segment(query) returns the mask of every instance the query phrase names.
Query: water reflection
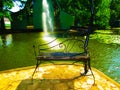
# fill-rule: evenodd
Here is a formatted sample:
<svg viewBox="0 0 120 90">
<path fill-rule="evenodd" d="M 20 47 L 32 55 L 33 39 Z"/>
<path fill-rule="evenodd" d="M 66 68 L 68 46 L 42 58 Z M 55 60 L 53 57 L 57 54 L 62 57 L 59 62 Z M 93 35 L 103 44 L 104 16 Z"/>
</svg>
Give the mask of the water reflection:
<svg viewBox="0 0 120 90">
<path fill-rule="evenodd" d="M 120 83 L 120 77 L 119 79 L 120 73 L 119 69 L 120 71 L 120 35 L 116 34 L 114 34 L 114 31 L 106 30 L 107 31 L 101 30 L 98 31 L 96 31 L 96 33 L 92 35 L 91 36 L 91 42 L 89 46 L 90 46 L 91 58 L 92 66 L 98 69 L 107 75 L 115 80 Z M 94 45 L 92 44 L 93 42 L 94 44 Z M 92 47 L 94 46 L 95 48 Z M 97 50 L 96 48 L 97 46 Z"/>
<path fill-rule="evenodd" d="M 4 34 L 0 35 L 0 46 L 6 47 L 7 46 L 11 44 L 12 42 L 12 34 Z"/>
<path fill-rule="evenodd" d="M 112 44 L 119 44 L 120 46 L 120 35 L 118 34 L 114 34 L 114 31 L 110 30 L 97 30 L 95 34 L 91 35 L 93 40 L 94 39 L 95 39 L 101 42 L 101 43 Z"/>
</svg>

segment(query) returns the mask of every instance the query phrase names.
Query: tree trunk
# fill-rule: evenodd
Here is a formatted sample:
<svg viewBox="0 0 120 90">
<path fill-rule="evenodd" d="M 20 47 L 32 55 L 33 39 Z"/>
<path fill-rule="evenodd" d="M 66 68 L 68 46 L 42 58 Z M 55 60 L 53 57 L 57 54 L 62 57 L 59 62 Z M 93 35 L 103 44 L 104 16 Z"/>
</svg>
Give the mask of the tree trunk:
<svg viewBox="0 0 120 90">
<path fill-rule="evenodd" d="M 1 33 L 5 33 L 5 29 L 6 31 L 5 27 L 4 18 L 2 17 L 0 22 L 1 24 Z"/>
<path fill-rule="evenodd" d="M 4 17 L 1 17 L 0 22 L 0 33 L 4 33 L 5 32 L 5 28 Z M 3 2 L 4 1 L 0 0 L 0 12 L 4 11 L 3 10 Z"/>
</svg>

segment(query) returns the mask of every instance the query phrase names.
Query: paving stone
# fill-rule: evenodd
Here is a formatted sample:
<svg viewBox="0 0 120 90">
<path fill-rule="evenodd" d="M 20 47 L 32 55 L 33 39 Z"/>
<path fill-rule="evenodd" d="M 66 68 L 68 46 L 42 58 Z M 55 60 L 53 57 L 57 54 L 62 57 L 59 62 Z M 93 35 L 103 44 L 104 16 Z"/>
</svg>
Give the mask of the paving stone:
<svg viewBox="0 0 120 90">
<path fill-rule="evenodd" d="M 101 72 L 94 68 L 92 69 L 95 77 L 95 83 L 94 85 L 94 80 L 90 70 L 86 76 L 80 76 L 80 72 L 83 72 L 83 68 L 82 65 L 46 65 L 38 68 L 37 71 L 34 76 L 33 83 L 31 77 L 31 76 L 33 72 L 35 67 L 28 67 L 3 71 L 0 72 L 0 90 L 120 90 L 120 84 L 116 82 Z"/>
</svg>

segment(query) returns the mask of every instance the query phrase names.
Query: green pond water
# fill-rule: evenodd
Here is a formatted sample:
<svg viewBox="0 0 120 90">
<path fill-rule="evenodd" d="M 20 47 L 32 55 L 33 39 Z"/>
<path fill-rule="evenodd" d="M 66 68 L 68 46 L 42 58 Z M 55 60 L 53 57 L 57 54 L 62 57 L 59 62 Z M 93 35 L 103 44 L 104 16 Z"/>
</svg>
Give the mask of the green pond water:
<svg viewBox="0 0 120 90">
<path fill-rule="evenodd" d="M 43 42 L 47 42 L 51 40 L 52 39 L 58 35 L 54 36 L 53 35 L 46 38 L 44 37 L 44 33 L 42 32 L 36 32 L 32 33 L 18 33 L 10 34 L 0 35 L 0 71 L 17 68 L 21 67 L 32 66 L 36 64 L 36 61 L 34 56 L 33 47 L 32 49 L 33 44 L 39 44 Z M 114 33 L 110 31 L 104 31 L 100 30 L 102 31 L 96 31 L 96 33 L 91 35 L 90 36 L 89 46 L 88 46 L 91 58 L 91 66 L 95 68 L 96 68 L 104 73 L 119 83 L 120 83 L 120 35 Z"/>
</svg>

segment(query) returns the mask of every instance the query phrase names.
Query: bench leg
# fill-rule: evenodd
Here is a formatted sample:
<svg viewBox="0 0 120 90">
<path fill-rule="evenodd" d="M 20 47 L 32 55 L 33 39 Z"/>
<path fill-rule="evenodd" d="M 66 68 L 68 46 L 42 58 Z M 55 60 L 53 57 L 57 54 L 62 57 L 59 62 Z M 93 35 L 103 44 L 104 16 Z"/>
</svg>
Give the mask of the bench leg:
<svg viewBox="0 0 120 90">
<path fill-rule="evenodd" d="M 84 63 L 84 71 L 83 75 L 86 75 L 88 71 L 88 61 L 87 59 Z"/>
<path fill-rule="evenodd" d="M 91 68 L 90 61 L 89 59 L 88 64 L 88 66 L 90 70 L 93 77 L 94 81 L 93 85 L 95 85 L 95 77 Z"/>
<path fill-rule="evenodd" d="M 89 59 L 83 63 L 85 63 L 84 70 L 83 76 L 84 75 L 86 75 L 88 71 L 88 68 L 90 70 L 93 77 L 94 81 L 93 85 L 95 85 L 95 77 L 91 68 L 90 59 Z"/>
<path fill-rule="evenodd" d="M 32 84 L 33 82 L 33 77 L 38 67 L 41 63 L 41 59 L 40 61 L 37 60 L 36 66 L 34 71 L 32 75 Z"/>
<path fill-rule="evenodd" d="M 90 62 L 90 58 L 86 60 L 84 60 L 84 73 L 81 75 L 86 75 L 89 69 L 91 70 Z"/>
</svg>

